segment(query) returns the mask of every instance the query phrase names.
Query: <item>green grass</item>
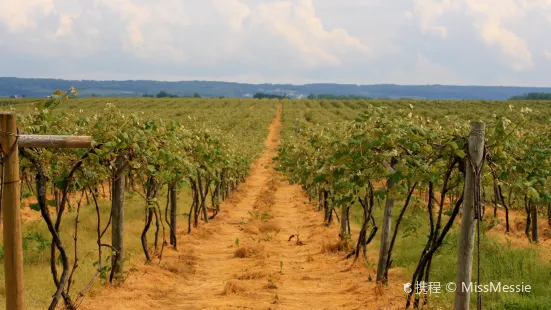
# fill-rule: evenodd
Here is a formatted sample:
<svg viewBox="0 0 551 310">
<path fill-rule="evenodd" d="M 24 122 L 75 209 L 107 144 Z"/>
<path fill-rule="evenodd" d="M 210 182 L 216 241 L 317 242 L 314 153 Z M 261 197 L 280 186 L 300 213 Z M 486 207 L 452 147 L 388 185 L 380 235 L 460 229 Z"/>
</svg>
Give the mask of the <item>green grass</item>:
<svg viewBox="0 0 551 310">
<path fill-rule="evenodd" d="M 24 287 L 26 309 L 44 309 L 48 306 L 55 288 L 50 270 L 50 247 L 40 250 L 39 242 L 31 241 L 24 253 Z M 78 239 L 78 245 L 79 267 L 75 273 L 74 278 L 75 282 L 72 286 L 71 293 L 75 294 L 84 288 L 96 270 L 94 264 L 97 260 L 96 229 L 97 219 L 95 204 L 81 206 Z M 144 226 L 145 212 L 145 202 L 139 195 L 128 192 L 125 196 L 125 229 L 126 261 L 143 262 L 145 258 L 141 245 L 140 236 Z M 64 214 L 61 230 L 62 241 L 73 264 L 74 250 L 73 234 L 76 215 L 76 210 Z M 189 188 L 184 188 L 178 192 L 179 222 L 179 230 L 187 226 L 187 217 L 183 214 L 188 211 L 191 203 Z M 23 236 L 32 233 L 44 236 L 49 243 L 51 239 L 44 221 L 23 222 Z M 101 221 L 103 230 L 108 221 L 110 209 L 110 201 L 104 200 L 99 202 Z M 0 268 L 0 309 L 5 309 L 4 290 L 4 269 Z M 149 247 L 153 246 L 155 227 L 153 223 L 148 234 Z M 160 192 L 160 202 L 164 217 L 166 190 Z M 109 228 L 101 241 L 111 244 L 111 231 Z M 104 264 L 106 266 L 106 259 L 111 255 L 108 249 L 102 248 Z M 98 278 L 95 282 L 94 289 L 100 289 L 102 280 Z M 169 236 L 168 226 L 165 222 L 166 241 Z M 59 263 L 58 268 L 60 273 L 62 268 Z"/>
<path fill-rule="evenodd" d="M 537 250 L 529 248 L 517 248 L 502 244 L 491 238 L 481 238 L 481 283 L 485 284 L 501 282 L 506 285 L 519 285 L 523 284 L 531 286 L 531 293 L 490 292 L 482 294 L 485 309 L 551 309 L 551 270 L 551 264 L 540 259 Z M 443 248 L 434 259 L 431 274 L 433 280 L 443 283 L 454 282 L 456 273 L 458 234 L 453 232 L 448 239 L 451 245 Z M 448 306 L 453 304 L 454 293 L 446 293 L 434 298 L 434 305 Z M 477 268 L 476 257 L 477 253 L 475 249 L 475 259 L 473 267 L 473 282 L 476 282 L 476 272 Z M 476 293 L 471 293 L 471 307 L 475 307 L 477 298 Z"/>
<path fill-rule="evenodd" d="M 484 309 L 527 309 L 551 309 L 551 262 L 542 260 L 538 249 L 528 248 L 517 248 L 509 244 L 503 244 L 491 237 L 481 236 L 481 278 L 483 284 L 500 282 L 505 285 L 519 285 L 523 284 L 531 286 L 531 293 L 483 293 Z M 457 254 L 459 219 L 456 219 L 456 224 L 446 238 L 444 243 L 433 257 L 430 276 L 430 282 L 441 282 L 441 294 L 434 294 L 430 296 L 429 303 L 437 309 L 453 309 L 454 294 L 446 292 L 445 285 L 450 282 L 455 282 L 455 277 L 457 270 Z M 411 277 L 418 263 L 422 250 L 428 241 L 424 233 L 428 233 L 428 214 L 422 209 L 410 208 L 404 216 L 416 216 L 419 225 L 416 233 L 404 238 L 403 232 L 408 223 L 403 220 L 396 241 L 393 252 L 393 267 L 407 268 L 408 273 L 407 283 L 411 281 Z M 356 238 L 361 224 L 355 219 L 362 215 L 361 207 L 356 203 L 351 211 L 352 224 L 356 233 L 352 238 Z M 380 201 L 374 209 L 374 215 L 380 229 L 382 224 L 384 202 Z M 380 231 L 368 247 L 368 251 L 373 251 L 378 253 L 380 244 Z M 393 224 L 395 224 L 403 202 L 395 202 Z M 471 308 L 476 309 L 476 293 L 471 293 Z M 477 253 L 475 248 L 475 257 L 472 282 L 476 282 L 476 257 Z M 377 261 L 369 262 L 369 264 L 376 267 Z M 448 220 L 445 216 L 443 222 Z"/>
</svg>

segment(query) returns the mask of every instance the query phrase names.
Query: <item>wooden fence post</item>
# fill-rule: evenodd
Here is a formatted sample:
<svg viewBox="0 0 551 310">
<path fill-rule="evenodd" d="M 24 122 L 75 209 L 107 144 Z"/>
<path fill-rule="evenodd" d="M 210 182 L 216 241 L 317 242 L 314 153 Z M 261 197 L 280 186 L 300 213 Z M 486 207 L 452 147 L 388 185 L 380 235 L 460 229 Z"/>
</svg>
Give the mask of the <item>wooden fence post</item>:
<svg viewBox="0 0 551 310">
<path fill-rule="evenodd" d="M 456 277 L 456 286 L 454 306 L 454 310 L 468 310 L 470 301 L 470 292 L 463 289 L 470 285 L 472 278 L 472 270 L 476 223 L 474 206 L 475 200 L 475 174 L 471 165 L 471 159 L 473 160 L 475 169 L 479 169 L 483 163 L 484 145 L 484 134 L 485 124 L 482 122 L 472 122 L 470 134 L 468 140 L 468 150 L 469 156 L 466 157 L 465 170 L 464 199 L 462 209 L 462 215 L 460 229 L 460 237 L 458 249 L 458 267 Z"/>
<path fill-rule="evenodd" d="M 92 138 L 88 136 L 79 136 L 19 135 L 17 130 L 16 117 L 15 113 L 4 112 L 0 114 L 0 127 L 1 145 L 4 155 L 10 154 L 4 161 L 4 178 L 2 188 L 2 198 L 4 253 L 5 285 L 6 309 L 13 310 L 24 310 L 23 262 L 22 234 L 20 212 L 20 191 L 19 160 L 18 151 L 19 147 L 60 148 L 91 148 Z"/>
<path fill-rule="evenodd" d="M 22 238 L 20 215 L 20 196 L 18 146 L 15 145 L 17 132 L 16 115 L 12 113 L 0 113 L 1 132 L 2 136 L 1 143 L 2 150 L 5 155 L 11 151 L 10 157 L 5 158 L 4 165 L 3 196 L 2 200 L 3 216 L 4 261 L 5 277 L 5 287 L 6 309 L 15 310 L 24 310 L 23 282 L 23 261 Z"/>
<path fill-rule="evenodd" d="M 111 212 L 112 216 L 112 246 L 117 251 L 117 255 L 112 255 L 112 267 L 115 275 L 120 276 L 123 271 L 123 263 L 125 258 L 124 235 L 124 203 L 125 183 L 126 179 L 125 168 L 127 164 L 127 161 L 124 156 L 125 155 L 119 154 L 115 161 L 115 170 L 111 186 L 112 200 L 112 208 Z"/>
</svg>

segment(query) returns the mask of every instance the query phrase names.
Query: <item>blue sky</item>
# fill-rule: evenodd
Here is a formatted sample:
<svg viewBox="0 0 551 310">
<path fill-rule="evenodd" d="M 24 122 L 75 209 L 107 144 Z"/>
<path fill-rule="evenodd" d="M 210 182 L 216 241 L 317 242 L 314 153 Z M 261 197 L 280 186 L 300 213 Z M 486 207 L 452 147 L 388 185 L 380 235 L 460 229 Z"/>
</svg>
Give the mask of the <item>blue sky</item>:
<svg viewBox="0 0 551 310">
<path fill-rule="evenodd" d="M 0 76 L 49 77 L 72 79 L 104 79 L 213 80 L 259 83 L 265 82 L 298 84 L 320 82 L 367 84 L 385 83 L 408 84 L 508 85 L 529 86 L 551 86 L 551 0 L 229 0 L 0 0 Z"/>
</svg>

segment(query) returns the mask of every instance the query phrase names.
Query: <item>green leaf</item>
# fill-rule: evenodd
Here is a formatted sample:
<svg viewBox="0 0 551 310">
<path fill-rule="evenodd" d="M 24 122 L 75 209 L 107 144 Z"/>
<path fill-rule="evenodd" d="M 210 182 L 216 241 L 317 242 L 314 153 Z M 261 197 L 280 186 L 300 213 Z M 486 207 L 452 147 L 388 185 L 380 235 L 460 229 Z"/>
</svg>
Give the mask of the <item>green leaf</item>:
<svg viewBox="0 0 551 310">
<path fill-rule="evenodd" d="M 531 198 L 535 199 L 539 198 L 539 194 L 535 188 L 531 187 L 530 186 L 527 190 L 527 194 L 529 198 Z"/>
<path fill-rule="evenodd" d="M 21 196 L 22 199 L 28 198 L 32 196 L 32 193 L 30 192 L 24 192 L 26 193 L 22 193 Z"/>
<path fill-rule="evenodd" d="M 29 206 L 32 210 L 36 211 L 40 211 L 40 205 L 37 203 L 31 203 L 33 204 L 29 204 Z"/>
</svg>

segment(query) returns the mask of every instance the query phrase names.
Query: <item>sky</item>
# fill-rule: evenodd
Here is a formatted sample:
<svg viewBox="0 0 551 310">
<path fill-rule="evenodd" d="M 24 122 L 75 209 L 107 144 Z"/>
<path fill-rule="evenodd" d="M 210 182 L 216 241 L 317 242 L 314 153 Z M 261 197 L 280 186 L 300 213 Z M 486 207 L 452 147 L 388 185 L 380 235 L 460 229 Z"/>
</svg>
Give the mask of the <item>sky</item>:
<svg viewBox="0 0 551 310">
<path fill-rule="evenodd" d="M 0 0 L 0 76 L 114 80 L 205 80 L 259 83 L 286 83 L 299 84 L 324 82 L 355 84 L 437 84 L 527 86 L 551 86 L 551 0 L 252 0 Z"/>
</svg>

